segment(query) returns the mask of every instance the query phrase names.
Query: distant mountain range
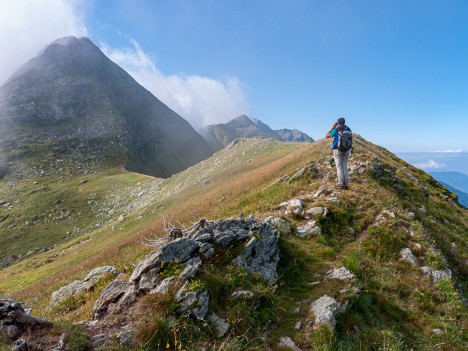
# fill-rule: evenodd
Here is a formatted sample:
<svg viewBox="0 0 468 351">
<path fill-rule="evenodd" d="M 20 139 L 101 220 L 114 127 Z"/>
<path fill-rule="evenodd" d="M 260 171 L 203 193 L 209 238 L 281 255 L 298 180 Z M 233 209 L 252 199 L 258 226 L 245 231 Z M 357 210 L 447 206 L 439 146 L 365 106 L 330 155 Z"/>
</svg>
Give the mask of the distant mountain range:
<svg viewBox="0 0 468 351">
<path fill-rule="evenodd" d="M 453 192 L 458 195 L 458 200 L 461 205 L 468 207 L 468 176 L 462 173 L 458 172 L 429 172 L 433 177 L 447 187 L 447 189 Z"/>
<path fill-rule="evenodd" d="M 168 177 L 210 156 L 210 147 L 189 123 L 146 90 L 121 68 L 109 59 L 87 38 L 66 37 L 55 41 L 43 49 L 40 54 L 21 67 L 0 90 L 0 149 L 18 148 L 39 150 L 47 144 L 48 148 L 71 149 L 83 144 L 98 156 L 107 155 L 107 160 L 124 166 L 129 170 L 160 177 Z M 11 149 L 3 153 L 12 153 Z"/>
<path fill-rule="evenodd" d="M 213 151 L 217 151 L 225 147 L 234 140 L 238 138 L 249 138 L 253 137 L 270 138 L 281 141 L 294 142 L 315 142 L 312 138 L 306 134 L 296 129 L 292 130 L 288 129 L 273 130 L 268 125 L 257 119 L 251 118 L 245 115 L 241 115 L 225 124 L 216 124 L 207 126 L 199 131 L 211 147 Z"/>
</svg>

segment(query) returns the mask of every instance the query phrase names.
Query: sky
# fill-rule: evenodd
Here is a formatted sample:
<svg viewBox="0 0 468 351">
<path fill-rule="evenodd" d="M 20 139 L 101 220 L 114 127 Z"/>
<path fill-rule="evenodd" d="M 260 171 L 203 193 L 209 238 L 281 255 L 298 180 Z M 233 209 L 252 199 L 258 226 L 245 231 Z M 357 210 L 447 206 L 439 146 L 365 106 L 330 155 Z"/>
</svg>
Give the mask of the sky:
<svg viewBox="0 0 468 351">
<path fill-rule="evenodd" d="M 141 84 L 197 128 L 209 124 L 226 122 L 242 113 L 260 119 L 274 129 L 298 128 L 318 140 L 323 137 L 337 118 L 343 116 L 352 130 L 365 138 L 394 152 L 468 151 L 468 139 L 462 131 L 468 117 L 468 1 L 462 0 L 222 0 L 0 0 L 0 82 L 4 82 L 20 65 L 37 54 L 43 46 L 60 37 L 70 35 L 87 36 L 115 62 L 124 68 Z"/>
</svg>

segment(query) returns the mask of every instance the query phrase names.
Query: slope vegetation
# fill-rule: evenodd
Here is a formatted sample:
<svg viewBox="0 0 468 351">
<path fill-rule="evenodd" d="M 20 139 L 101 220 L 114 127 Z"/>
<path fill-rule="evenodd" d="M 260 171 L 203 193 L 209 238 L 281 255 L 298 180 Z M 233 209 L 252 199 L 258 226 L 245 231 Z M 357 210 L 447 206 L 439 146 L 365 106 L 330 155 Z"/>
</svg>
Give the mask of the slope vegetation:
<svg viewBox="0 0 468 351">
<path fill-rule="evenodd" d="M 154 249 L 144 244 L 145 240 L 164 237 L 168 225 L 187 229 L 201 218 L 215 219 L 254 214 L 259 220 L 269 216 L 282 219 L 287 225 L 280 228 L 278 278 L 273 285 L 261 283 L 256 277 L 223 265 L 227 258 L 238 253 L 226 251 L 215 257 L 216 264 L 203 265 L 190 289 L 205 289 L 212 297 L 210 309 L 229 323 L 229 333 L 219 339 L 210 329 L 211 322 L 189 318 L 176 323 L 167 323 L 171 310 L 180 308 L 168 294 L 164 298 L 142 299 L 131 308 L 140 313 L 101 322 L 110 332 L 121 333 L 122 322 L 134 332 L 135 342 L 124 345 L 121 339 L 110 340 L 102 350 L 198 349 L 217 350 L 464 350 L 466 345 L 466 311 L 463 294 L 467 289 L 467 244 L 468 212 L 456 203 L 456 197 L 427 174 L 409 165 L 386 150 L 357 137 L 350 163 L 351 178 L 349 191 L 336 189 L 334 168 L 328 142 L 322 140 L 312 144 L 294 144 L 262 139 L 239 139 L 210 158 L 166 180 L 155 180 L 119 172 L 117 168 L 106 178 L 98 176 L 80 187 L 98 187 L 102 193 L 115 186 L 113 193 L 121 201 L 129 201 L 118 192 L 125 187 L 139 200 L 98 228 L 64 244 L 14 263 L 0 272 L 0 295 L 8 295 L 32 307 L 36 315 L 64 323 L 50 334 L 67 332 L 69 349 L 84 350 L 89 340 L 86 332 L 70 323 L 92 319 L 93 305 L 105 283 L 78 300 L 58 308 L 49 308 L 51 292 L 76 279 L 82 280 L 93 267 L 112 264 L 127 280 L 144 255 Z M 314 306 L 324 295 L 336 302 L 333 323 L 322 323 Z M 235 286 L 248 288 L 255 294 L 254 304 L 244 300 L 237 302 L 222 298 Z M 177 266 L 168 266 L 164 272 L 177 271 Z"/>
</svg>

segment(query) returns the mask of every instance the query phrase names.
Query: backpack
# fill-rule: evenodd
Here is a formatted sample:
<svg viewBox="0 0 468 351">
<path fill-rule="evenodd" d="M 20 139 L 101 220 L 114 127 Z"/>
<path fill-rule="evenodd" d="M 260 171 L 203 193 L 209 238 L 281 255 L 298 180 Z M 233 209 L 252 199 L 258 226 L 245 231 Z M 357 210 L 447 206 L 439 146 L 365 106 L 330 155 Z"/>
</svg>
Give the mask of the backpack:
<svg viewBox="0 0 468 351">
<path fill-rule="evenodd" d="M 350 150 L 352 147 L 352 132 L 349 127 L 348 127 L 344 125 L 341 125 L 337 127 L 338 138 L 337 147 L 338 150 L 344 152 Z"/>
</svg>

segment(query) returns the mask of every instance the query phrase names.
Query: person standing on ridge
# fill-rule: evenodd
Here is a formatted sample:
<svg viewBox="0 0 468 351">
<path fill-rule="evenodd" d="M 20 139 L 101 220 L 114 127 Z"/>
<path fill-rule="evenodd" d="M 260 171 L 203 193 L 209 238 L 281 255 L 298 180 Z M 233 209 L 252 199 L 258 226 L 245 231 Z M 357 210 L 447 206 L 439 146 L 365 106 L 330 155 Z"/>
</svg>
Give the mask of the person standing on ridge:
<svg viewBox="0 0 468 351">
<path fill-rule="evenodd" d="M 326 135 L 326 138 L 334 138 L 332 144 L 333 154 L 337 171 L 338 181 L 338 188 L 343 189 L 348 189 L 348 159 L 350 155 L 352 147 L 352 132 L 350 128 L 345 125 L 345 118 L 341 117 L 332 126 L 330 130 Z"/>
</svg>

